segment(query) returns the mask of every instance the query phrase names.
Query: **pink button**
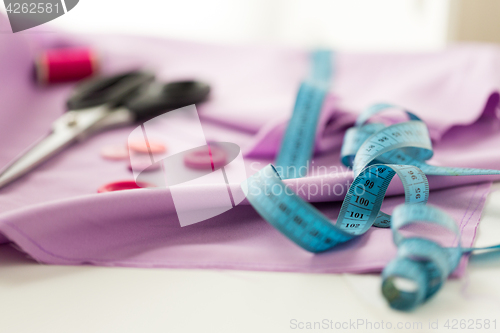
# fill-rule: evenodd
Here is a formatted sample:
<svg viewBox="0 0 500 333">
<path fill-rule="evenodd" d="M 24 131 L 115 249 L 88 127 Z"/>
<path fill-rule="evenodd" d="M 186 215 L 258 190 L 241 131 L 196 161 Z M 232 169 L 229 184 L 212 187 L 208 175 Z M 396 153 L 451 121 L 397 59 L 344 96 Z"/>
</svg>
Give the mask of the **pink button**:
<svg viewBox="0 0 500 333">
<path fill-rule="evenodd" d="M 198 149 L 189 153 L 184 156 L 184 163 L 187 167 L 195 169 L 217 169 L 225 165 L 227 159 L 227 155 L 223 149 L 217 147 L 212 145 L 209 150 L 208 146 Z"/>
<path fill-rule="evenodd" d="M 117 191 L 135 189 L 150 187 L 154 187 L 152 185 L 142 182 L 137 183 L 134 181 L 117 181 L 119 182 L 115 182 L 104 185 L 99 188 L 97 192 L 100 193 L 110 192 Z"/>
<path fill-rule="evenodd" d="M 158 154 L 163 153 L 166 151 L 166 147 L 163 143 L 156 141 L 152 140 L 148 140 L 149 148 L 148 145 L 142 140 L 134 140 L 136 141 L 129 142 L 128 147 L 132 150 L 138 153 L 149 154 L 149 153 L 154 154 Z"/>
<path fill-rule="evenodd" d="M 128 150 L 126 146 L 116 145 L 110 145 L 102 147 L 100 153 L 103 158 L 110 160 L 125 160 L 129 158 L 129 154 Z"/>
</svg>

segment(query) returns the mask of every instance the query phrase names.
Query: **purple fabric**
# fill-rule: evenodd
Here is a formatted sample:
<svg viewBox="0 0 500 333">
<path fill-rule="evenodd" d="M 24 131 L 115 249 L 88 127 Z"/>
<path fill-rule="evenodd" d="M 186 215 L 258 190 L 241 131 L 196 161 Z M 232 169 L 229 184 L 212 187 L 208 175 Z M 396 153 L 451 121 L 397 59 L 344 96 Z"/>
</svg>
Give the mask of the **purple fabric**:
<svg viewBox="0 0 500 333">
<path fill-rule="evenodd" d="M 315 255 L 298 248 L 270 226 L 244 201 L 238 207 L 204 222 L 181 228 L 176 216 L 169 190 L 139 190 L 97 194 L 96 189 L 105 183 L 133 178 L 125 163 L 106 161 L 99 156 L 100 147 L 107 144 L 125 144 L 132 127 L 108 131 L 72 147 L 6 188 L 0 189 L 0 232 L 37 261 L 55 264 L 90 264 L 114 266 L 206 268 L 222 268 L 311 272 L 358 272 L 379 271 L 395 256 L 390 230 L 372 229 L 366 235 L 326 253 Z M 37 139 L 46 134 L 51 124 L 64 110 L 64 102 L 73 85 L 69 84 L 39 88 L 31 78 L 33 55 L 39 48 L 72 43 L 91 45 L 102 54 L 103 71 L 108 73 L 140 67 L 151 68 L 163 80 L 198 78 L 209 82 L 213 89 L 210 101 L 199 107 L 207 140 L 230 141 L 239 145 L 245 150 L 248 176 L 273 160 L 293 105 L 298 84 L 308 71 L 308 60 L 306 51 L 292 49 L 210 45 L 160 39 L 116 36 L 104 36 L 69 38 L 3 34 L 0 38 L 0 166 L 4 165 Z M 318 203 L 318 208 L 334 220 L 353 174 L 339 165 L 339 150 L 344 130 L 364 107 L 374 102 L 385 101 L 397 103 L 413 110 L 428 123 L 435 142 L 435 157 L 432 162 L 440 165 L 500 168 L 498 122 L 496 115 L 500 74 L 498 49 L 488 46 L 462 46 L 438 53 L 385 55 L 341 53 L 337 55 L 335 85 L 323 108 L 319 125 L 314 165 L 308 178 L 287 181 L 304 199 Z M 472 245 L 490 181 L 499 177 L 476 176 L 472 177 L 429 177 L 431 193 L 429 202 L 449 212 L 461 226 L 464 247 Z M 396 178 L 383 205 L 386 212 L 403 201 L 401 184 Z M 5 18 L 0 15 L 0 28 L 5 29 Z M 456 274 L 462 273 L 466 263 L 465 258 Z"/>
</svg>

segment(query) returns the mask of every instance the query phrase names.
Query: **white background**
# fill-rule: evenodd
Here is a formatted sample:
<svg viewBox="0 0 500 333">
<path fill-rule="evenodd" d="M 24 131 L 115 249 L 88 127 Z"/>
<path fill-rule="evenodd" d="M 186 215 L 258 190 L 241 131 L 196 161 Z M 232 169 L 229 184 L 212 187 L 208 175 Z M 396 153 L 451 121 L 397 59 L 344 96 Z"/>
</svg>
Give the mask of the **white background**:
<svg viewBox="0 0 500 333">
<path fill-rule="evenodd" d="M 75 8 L 63 16 L 53 21 L 51 25 L 73 31 L 98 33 L 111 32 L 155 35 L 196 40 L 235 43 L 276 43 L 311 47 L 324 46 L 346 49 L 406 50 L 438 48 L 446 44 L 449 0 L 180 0 L 81 0 Z M 47 25 L 44 29 L 51 30 Z"/>
</svg>

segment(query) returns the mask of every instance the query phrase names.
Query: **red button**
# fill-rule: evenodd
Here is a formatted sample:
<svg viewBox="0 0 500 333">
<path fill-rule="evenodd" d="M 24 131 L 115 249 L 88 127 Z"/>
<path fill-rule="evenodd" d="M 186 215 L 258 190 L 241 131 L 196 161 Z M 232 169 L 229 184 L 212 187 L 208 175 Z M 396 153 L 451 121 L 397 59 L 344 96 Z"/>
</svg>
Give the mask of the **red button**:
<svg viewBox="0 0 500 333">
<path fill-rule="evenodd" d="M 144 188 L 149 187 L 154 187 L 151 185 L 143 182 L 139 182 L 138 184 L 134 181 L 119 181 L 117 182 L 111 183 L 104 185 L 99 188 L 97 192 L 100 193 L 111 192 L 116 191 L 127 190 Z"/>
</svg>

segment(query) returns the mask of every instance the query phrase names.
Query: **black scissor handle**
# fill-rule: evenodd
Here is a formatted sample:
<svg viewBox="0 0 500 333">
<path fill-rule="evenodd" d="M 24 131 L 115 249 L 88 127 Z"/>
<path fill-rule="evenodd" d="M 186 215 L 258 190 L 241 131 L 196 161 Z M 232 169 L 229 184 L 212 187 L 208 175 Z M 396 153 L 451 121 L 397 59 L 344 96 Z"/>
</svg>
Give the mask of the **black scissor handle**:
<svg viewBox="0 0 500 333">
<path fill-rule="evenodd" d="M 108 77 L 98 77 L 87 80 L 77 86 L 70 97 L 67 102 L 67 106 L 69 110 L 75 110 L 88 108 L 105 104 L 112 108 L 122 105 L 139 93 L 140 88 L 154 81 L 154 74 L 144 71 L 132 71 Z"/>
<path fill-rule="evenodd" d="M 210 92 L 210 86 L 204 82 L 196 81 L 175 81 L 177 82 L 165 83 L 155 82 L 143 87 L 139 93 L 125 102 L 124 106 L 130 110 L 135 116 L 135 121 L 140 122 L 151 118 L 162 113 L 166 112 L 186 106 L 199 103 L 205 100 L 208 96 Z"/>
</svg>

